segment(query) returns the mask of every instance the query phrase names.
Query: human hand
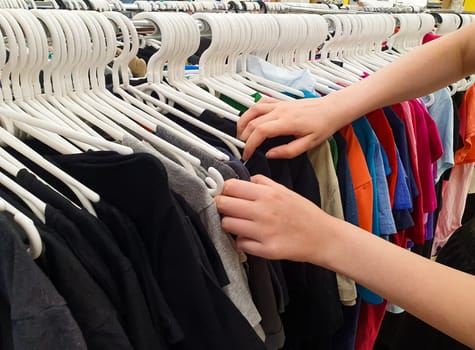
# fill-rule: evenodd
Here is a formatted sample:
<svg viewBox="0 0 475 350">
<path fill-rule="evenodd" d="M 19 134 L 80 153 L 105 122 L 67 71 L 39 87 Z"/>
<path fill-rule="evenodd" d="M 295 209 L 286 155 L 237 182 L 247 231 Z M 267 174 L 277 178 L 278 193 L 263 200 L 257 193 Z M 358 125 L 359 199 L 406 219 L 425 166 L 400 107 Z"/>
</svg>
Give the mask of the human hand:
<svg viewBox="0 0 475 350">
<path fill-rule="evenodd" d="M 222 226 L 225 231 L 230 232 L 237 236 L 237 247 L 244 252 L 270 259 L 283 259 L 308 262 L 325 265 L 327 248 L 337 220 L 325 213 L 311 202 L 294 192 L 262 175 L 252 176 L 251 182 L 232 179 L 226 181 L 221 195 L 215 197 L 218 210 L 222 215 Z"/>
<path fill-rule="evenodd" d="M 243 155 L 243 159 L 249 159 L 257 147 L 267 138 L 285 135 L 293 135 L 297 139 L 287 144 L 273 148 L 265 155 L 269 158 L 292 158 L 308 150 L 324 141 L 345 124 L 337 115 L 342 113 L 337 110 L 339 104 L 332 103 L 327 97 L 284 102 L 269 98 L 264 98 L 246 112 L 239 120 L 237 126 L 237 137 L 247 142 Z"/>
</svg>

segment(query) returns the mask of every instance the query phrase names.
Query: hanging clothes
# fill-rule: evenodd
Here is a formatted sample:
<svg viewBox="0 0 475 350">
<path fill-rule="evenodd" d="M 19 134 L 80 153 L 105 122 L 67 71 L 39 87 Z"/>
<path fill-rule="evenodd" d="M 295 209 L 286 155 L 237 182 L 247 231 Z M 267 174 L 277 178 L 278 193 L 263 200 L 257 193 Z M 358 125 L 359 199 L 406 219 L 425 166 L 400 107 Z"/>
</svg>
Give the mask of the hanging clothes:
<svg viewBox="0 0 475 350">
<path fill-rule="evenodd" d="M 27 253 L 23 243 L 20 238 L 22 234 L 12 216 L 7 213 L 0 213 L 0 227 L 1 271 L 0 286 L 2 327 L 0 332 L 2 349 L 29 349 L 38 348 L 45 349 L 58 347 L 70 349 L 87 349 L 86 344 L 80 329 L 71 314 L 64 299 L 60 295 L 45 275 L 35 264 Z"/>
</svg>

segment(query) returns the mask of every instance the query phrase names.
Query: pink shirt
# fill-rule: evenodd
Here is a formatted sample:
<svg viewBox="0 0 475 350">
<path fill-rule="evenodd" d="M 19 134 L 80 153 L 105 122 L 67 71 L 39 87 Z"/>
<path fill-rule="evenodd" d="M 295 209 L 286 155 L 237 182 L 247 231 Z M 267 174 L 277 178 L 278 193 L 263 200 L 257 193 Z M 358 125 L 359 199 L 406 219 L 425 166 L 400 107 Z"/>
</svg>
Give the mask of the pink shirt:
<svg viewBox="0 0 475 350">
<path fill-rule="evenodd" d="M 435 123 L 428 113 L 422 101 L 417 100 L 410 101 L 413 108 L 415 120 L 415 132 L 417 140 L 417 148 L 418 160 L 419 176 L 421 184 L 423 211 L 425 213 L 433 213 L 437 207 L 437 200 L 435 190 L 434 165 L 443 153 L 443 148 L 438 129 Z"/>
<path fill-rule="evenodd" d="M 474 163 L 470 163 L 468 164 L 457 164 L 452 168 L 449 180 L 443 183 L 442 192 L 442 205 L 435 231 L 432 253 L 432 255 L 436 255 L 439 249 L 443 247 L 453 233 L 461 226 L 461 222 L 464 211 L 474 169 Z"/>
</svg>

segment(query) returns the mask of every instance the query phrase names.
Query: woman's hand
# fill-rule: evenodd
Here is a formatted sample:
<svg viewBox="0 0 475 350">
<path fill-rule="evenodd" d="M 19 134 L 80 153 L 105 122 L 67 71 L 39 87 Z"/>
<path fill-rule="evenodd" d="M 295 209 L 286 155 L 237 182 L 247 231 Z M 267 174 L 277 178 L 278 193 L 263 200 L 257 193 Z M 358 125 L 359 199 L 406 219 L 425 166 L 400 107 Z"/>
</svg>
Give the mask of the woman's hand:
<svg viewBox="0 0 475 350">
<path fill-rule="evenodd" d="M 322 265 L 326 265 L 325 253 L 330 240 L 332 230 L 336 227 L 335 223 L 338 219 L 331 217 L 311 202 L 281 185 L 261 175 L 251 177 L 251 182 L 236 180 L 229 180 L 225 182 L 223 193 L 215 198 L 218 210 L 222 215 L 222 225 L 223 229 L 236 235 L 238 249 L 248 253 L 270 259 L 284 259 L 317 263 Z"/>
<path fill-rule="evenodd" d="M 237 127 L 239 138 L 247 142 L 242 159 L 249 159 L 257 147 L 268 138 L 285 135 L 294 135 L 296 139 L 288 144 L 273 148 L 265 155 L 269 158 L 292 158 L 323 142 L 335 132 L 349 122 L 337 116 L 343 112 L 338 110 L 342 103 L 335 104 L 330 100 L 328 97 L 284 102 L 269 98 L 264 98 L 250 109 L 239 119 Z"/>
</svg>

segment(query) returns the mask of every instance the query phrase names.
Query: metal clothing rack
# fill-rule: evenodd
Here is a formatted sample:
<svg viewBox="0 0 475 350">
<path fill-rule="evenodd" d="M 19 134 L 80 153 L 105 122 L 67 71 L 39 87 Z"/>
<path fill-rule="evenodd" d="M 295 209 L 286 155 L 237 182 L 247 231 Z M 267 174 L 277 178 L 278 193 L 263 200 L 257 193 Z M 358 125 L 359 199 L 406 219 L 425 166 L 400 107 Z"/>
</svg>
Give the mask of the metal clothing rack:
<svg viewBox="0 0 475 350">
<path fill-rule="evenodd" d="M 351 6 L 339 6 L 329 3 L 293 3 L 289 2 L 283 3 L 278 2 L 248 1 L 231 0 L 227 1 L 149 1 L 139 0 L 129 4 L 123 3 L 119 0 L 0 0 L 0 8 L 51 9 L 87 10 L 104 11 L 119 11 L 131 18 L 135 13 L 144 11 L 177 12 L 185 12 L 190 13 L 203 12 L 268 13 L 309 13 L 322 14 L 387 13 L 393 14 L 408 13 L 418 13 L 425 12 L 433 15 L 438 26 L 442 23 L 442 18 L 439 14 L 453 13 L 460 16 L 465 13 L 451 10 L 432 8 L 424 9 L 419 7 L 403 5 L 388 7 L 379 7 L 366 8 Z M 151 23 L 136 23 L 141 32 L 151 33 L 157 30 Z M 209 31 L 205 24 L 199 23 L 203 35 L 207 35 Z"/>
</svg>

